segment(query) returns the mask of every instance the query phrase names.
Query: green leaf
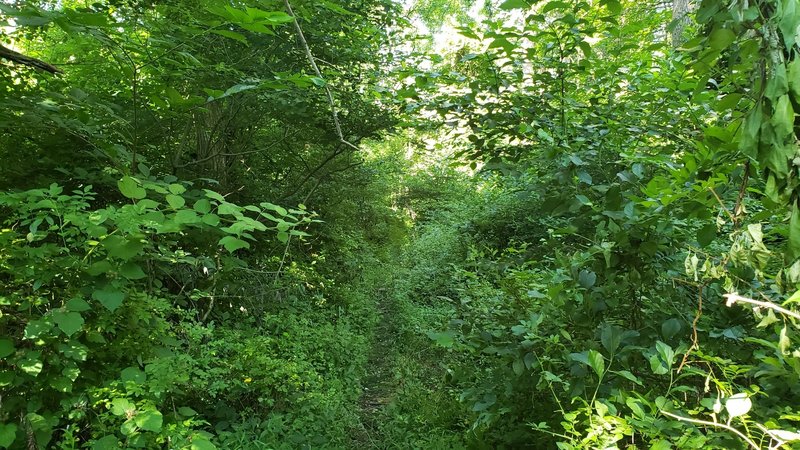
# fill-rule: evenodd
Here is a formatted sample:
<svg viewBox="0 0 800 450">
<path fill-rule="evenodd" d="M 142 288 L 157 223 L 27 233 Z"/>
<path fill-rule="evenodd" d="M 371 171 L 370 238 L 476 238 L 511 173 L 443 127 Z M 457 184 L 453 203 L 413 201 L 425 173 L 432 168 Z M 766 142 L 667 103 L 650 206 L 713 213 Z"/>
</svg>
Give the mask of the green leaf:
<svg viewBox="0 0 800 450">
<path fill-rule="evenodd" d="M 207 225 L 214 227 L 218 226 L 220 222 L 220 217 L 215 214 L 207 214 L 202 217 L 202 222 Z"/>
<path fill-rule="evenodd" d="M 242 208 L 236 205 L 226 202 L 222 202 L 218 207 L 218 214 L 223 215 L 232 215 L 236 216 L 242 213 Z"/>
<path fill-rule="evenodd" d="M 183 209 L 178 211 L 175 215 L 175 221 L 180 224 L 193 224 L 201 222 L 201 219 L 194 210 Z"/>
<path fill-rule="evenodd" d="M 506 0 L 498 6 L 499 8 L 505 10 L 521 9 L 525 9 L 530 7 L 530 5 L 527 1 L 523 0 Z"/>
<path fill-rule="evenodd" d="M 593 271 L 583 269 L 579 274 L 579 278 L 578 280 L 580 285 L 585 288 L 588 289 L 595 285 L 597 276 Z"/>
<path fill-rule="evenodd" d="M 228 30 L 210 30 L 212 33 L 228 38 L 235 40 L 244 44 L 249 45 L 247 40 L 245 36 L 240 33 Z"/>
<path fill-rule="evenodd" d="M 192 417 L 198 414 L 197 413 L 197 412 L 191 408 L 187 407 L 179 407 L 177 411 L 179 414 L 185 417 Z"/>
<path fill-rule="evenodd" d="M 522 375 L 524 372 L 524 362 L 520 359 L 515 359 L 512 364 L 512 369 L 514 373 L 518 376 Z"/>
<path fill-rule="evenodd" d="M 218 448 L 206 438 L 202 436 L 196 435 L 192 438 L 190 450 L 215 450 Z"/>
<path fill-rule="evenodd" d="M 609 324 L 604 322 L 601 333 L 601 342 L 603 346 L 609 353 L 613 355 L 619 347 L 621 343 L 622 336 L 622 332 L 620 328 Z"/>
<path fill-rule="evenodd" d="M 119 274 L 128 279 L 133 280 L 137 280 L 142 279 L 147 277 L 140 265 L 129 261 L 121 266 L 119 270 Z"/>
<path fill-rule="evenodd" d="M 5 424 L 0 424 L 0 447 L 7 448 L 11 446 L 15 440 L 16 436 L 17 426 L 12 423 L 7 423 Z"/>
<path fill-rule="evenodd" d="M 58 350 L 62 353 L 68 358 L 72 359 L 76 361 L 85 361 L 88 355 L 88 347 L 75 340 L 72 340 L 67 343 L 58 345 Z"/>
<path fill-rule="evenodd" d="M 136 384 L 143 385 L 146 380 L 146 373 L 136 367 L 129 367 L 122 370 L 121 373 L 121 380 L 124 382 L 132 382 Z"/>
<path fill-rule="evenodd" d="M 617 0 L 606 0 L 601 2 L 601 4 L 604 4 L 609 11 L 614 15 L 618 15 L 622 12 L 622 7 L 621 3 Z"/>
<path fill-rule="evenodd" d="M 79 312 L 65 312 L 61 310 L 55 310 L 52 312 L 54 320 L 59 329 L 61 329 L 68 337 L 80 330 L 85 322 Z"/>
<path fill-rule="evenodd" d="M 641 386 L 643 386 L 643 384 L 641 380 L 629 371 L 625 370 L 620 370 L 622 371 L 611 371 L 611 372 L 620 376 Z"/>
<path fill-rule="evenodd" d="M 120 180 L 118 182 L 118 186 L 121 192 L 125 197 L 133 199 L 142 199 L 146 197 L 146 190 L 139 186 L 138 181 L 133 178 L 129 176 L 125 176 Z"/>
<path fill-rule="evenodd" d="M 800 58 L 796 58 L 787 66 L 787 75 L 789 87 L 794 97 L 795 101 L 800 101 Z"/>
<path fill-rule="evenodd" d="M 540 13 L 544 14 L 553 10 L 560 9 L 570 9 L 570 5 L 568 3 L 558 0 L 548 2 L 541 8 Z"/>
<path fill-rule="evenodd" d="M 204 214 L 208 214 L 211 210 L 211 204 L 209 200 L 207 199 L 201 199 L 194 203 L 193 209 L 199 213 Z"/>
<path fill-rule="evenodd" d="M 800 257 L 800 208 L 797 204 L 793 205 L 789 226 L 789 246 L 790 252 L 795 258 Z"/>
<path fill-rule="evenodd" d="M 138 427 L 146 431 L 156 432 L 160 432 L 163 424 L 163 416 L 158 410 L 145 410 L 137 413 L 134 419 L 135 422 Z"/>
<path fill-rule="evenodd" d="M 795 115 L 788 95 L 783 95 L 777 101 L 774 112 L 771 118 L 771 123 L 773 124 L 774 130 L 779 140 L 783 140 L 788 136 L 793 134 L 794 120 Z"/>
<path fill-rule="evenodd" d="M 4 358 L 14 353 L 15 347 L 12 340 L 3 337 L 0 341 L 0 358 Z"/>
<path fill-rule="evenodd" d="M 428 332 L 426 335 L 438 345 L 442 347 L 449 348 L 453 346 L 454 342 L 454 334 L 450 331 L 445 332 Z"/>
<path fill-rule="evenodd" d="M 175 195 L 180 195 L 186 192 L 186 188 L 183 184 L 173 183 L 168 186 L 168 188 L 169 192 Z"/>
<path fill-rule="evenodd" d="M 130 412 L 135 411 L 135 405 L 126 398 L 117 398 L 112 400 L 110 407 L 112 414 L 119 416 L 127 416 Z"/>
<path fill-rule="evenodd" d="M 93 441 L 91 449 L 94 450 L 116 450 L 120 448 L 119 440 L 115 436 L 111 435 L 107 435 L 100 439 Z"/>
<path fill-rule="evenodd" d="M 680 331 L 681 327 L 681 322 L 675 318 L 671 318 L 662 323 L 662 334 L 665 339 L 670 339 L 674 336 Z"/>
<path fill-rule="evenodd" d="M 67 302 L 65 306 L 67 310 L 77 312 L 81 312 L 86 311 L 91 309 L 91 307 L 86 301 L 78 297 L 76 297 L 71 299 Z"/>
<path fill-rule="evenodd" d="M 603 357 L 600 353 L 595 350 L 589 350 L 587 356 L 590 367 L 594 370 L 598 377 L 602 377 L 605 370 L 605 362 Z"/>
<path fill-rule="evenodd" d="M 697 239 L 698 243 L 701 247 L 705 247 L 712 243 L 716 237 L 717 231 L 717 227 L 715 223 L 709 223 L 704 226 L 697 231 Z"/>
<path fill-rule="evenodd" d="M 39 352 L 28 352 L 25 358 L 19 361 L 17 365 L 27 374 L 36 377 L 42 371 L 43 367 L 43 362 L 39 359 L 40 355 Z"/>
<path fill-rule="evenodd" d="M 218 244 L 223 245 L 225 249 L 232 253 L 239 249 L 246 248 L 250 248 L 250 244 L 242 239 L 237 238 L 233 236 L 225 236 L 219 240 Z"/>
<path fill-rule="evenodd" d="M 93 298 L 98 301 L 111 312 L 114 312 L 122 303 L 125 297 L 125 293 L 112 287 L 104 289 L 95 290 L 92 295 Z"/>
<path fill-rule="evenodd" d="M 144 248 L 144 244 L 138 239 L 131 239 L 115 235 L 111 235 L 102 240 L 102 245 L 107 251 L 109 256 L 125 260 L 131 259 L 139 254 Z"/>
<path fill-rule="evenodd" d="M 216 192 L 206 189 L 204 189 L 205 194 L 208 198 L 216 200 L 219 202 L 226 202 L 225 198 L 223 196 Z"/>
<path fill-rule="evenodd" d="M 711 49 L 716 50 L 721 50 L 726 48 L 735 40 L 736 36 L 732 30 L 724 28 L 719 28 L 712 31 L 712 32 L 708 39 Z"/>
<path fill-rule="evenodd" d="M 39 320 L 35 320 L 28 323 L 24 331 L 24 339 L 34 339 L 39 337 L 43 334 L 49 332 L 52 328 L 52 323 L 45 319 L 41 319 Z"/>
<path fill-rule="evenodd" d="M 579 194 L 574 197 L 581 203 L 581 204 L 586 206 L 590 206 L 593 204 L 585 195 Z"/>
<path fill-rule="evenodd" d="M 171 194 L 167 194 L 166 199 L 168 203 L 173 209 L 177 209 L 182 208 L 185 204 L 185 200 L 182 196 Z"/>
</svg>

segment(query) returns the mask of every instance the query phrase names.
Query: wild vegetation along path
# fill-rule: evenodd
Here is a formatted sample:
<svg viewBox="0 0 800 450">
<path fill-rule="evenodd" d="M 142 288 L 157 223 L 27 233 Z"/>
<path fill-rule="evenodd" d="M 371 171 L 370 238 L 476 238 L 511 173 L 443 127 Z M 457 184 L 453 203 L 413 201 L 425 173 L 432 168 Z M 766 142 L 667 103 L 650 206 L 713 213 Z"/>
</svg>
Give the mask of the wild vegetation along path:
<svg viewBox="0 0 800 450">
<path fill-rule="evenodd" d="M 367 364 L 366 373 L 362 382 L 362 394 L 359 400 L 359 413 L 361 428 L 354 433 L 354 443 L 358 444 L 360 448 L 381 448 L 381 430 L 379 425 L 381 412 L 390 402 L 396 390 L 396 380 L 394 374 L 394 354 L 393 347 L 397 339 L 397 329 L 394 319 L 394 299 L 392 295 L 392 290 L 388 287 L 382 287 L 375 290 L 378 317 L 372 337 L 372 345 Z"/>
</svg>

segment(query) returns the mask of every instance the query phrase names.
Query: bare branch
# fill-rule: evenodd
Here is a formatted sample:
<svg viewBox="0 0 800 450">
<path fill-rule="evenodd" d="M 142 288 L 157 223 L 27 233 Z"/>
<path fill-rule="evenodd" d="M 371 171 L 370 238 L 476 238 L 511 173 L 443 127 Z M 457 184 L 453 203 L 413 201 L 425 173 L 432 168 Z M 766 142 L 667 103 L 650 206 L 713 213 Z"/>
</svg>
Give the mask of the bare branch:
<svg viewBox="0 0 800 450">
<path fill-rule="evenodd" d="M 293 22 L 298 35 L 298 39 L 304 50 L 307 58 L 317 77 L 324 79 L 307 42 L 296 16 L 294 13 L 288 0 L 283 0 L 288 14 L 293 18 Z M 331 90 L 326 81 L 323 87 L 326 93 L 330 107 L 335 129 L 340 142 L 358 151 L 359 148 L 345 139 L 340 124 L 334 98 Z"/>
<path fill-rule="evenodd" d="M 740 296 L 736 293 L 730 293 L 723 296 L 726 298 L 726 306 L 730 307 L 737 302 L 751 304 L 758 308 L 764 308 L 771 309 L 787 316 L 800 320 L 800 314 L 797 313 L 782 307 L 774 303 L 770 302 L 756 300 Z"/>
</svg>

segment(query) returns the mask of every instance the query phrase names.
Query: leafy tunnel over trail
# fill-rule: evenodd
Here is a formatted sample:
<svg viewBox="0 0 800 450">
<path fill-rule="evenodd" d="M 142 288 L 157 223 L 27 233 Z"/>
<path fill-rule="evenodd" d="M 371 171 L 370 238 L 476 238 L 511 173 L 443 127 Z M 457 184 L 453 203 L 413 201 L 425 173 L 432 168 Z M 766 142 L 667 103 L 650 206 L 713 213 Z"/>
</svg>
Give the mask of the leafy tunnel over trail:
<svg viewBox="0 0 800 450">
<path fill-rule="evenodd" d="M 664 2 L 531 0 L 443 1 L 338 0 L 190 1 L 97 0 L 0 3 L 0 285 L 0 449 L 218 448 L 241 449 L 795 448 L 800 440 L 800 358 L 796 303 L 800 300 L 800 61 L 800 7 L 796 0 Z"/>
</svg>

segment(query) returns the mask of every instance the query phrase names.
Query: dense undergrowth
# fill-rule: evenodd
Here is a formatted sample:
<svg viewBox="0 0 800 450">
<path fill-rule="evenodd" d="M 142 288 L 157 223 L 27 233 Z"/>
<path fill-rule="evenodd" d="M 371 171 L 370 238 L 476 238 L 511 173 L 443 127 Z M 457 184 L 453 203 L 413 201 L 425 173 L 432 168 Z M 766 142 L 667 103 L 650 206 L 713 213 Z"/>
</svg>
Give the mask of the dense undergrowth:
<svg viewBox="0 0 800 450">
<path fill-rule="evenodd" d="M 800 441 L 800 356 L 796 304 L 800 299 L 800 46 L 800 8 L 795 0 L 704 1 L 667 10 L 661 2 L 597 1 L 392 2 L 387 0 L 253 2 L 112 0 L 93 2 L 4 2 L 0 8 L 0 300 L 0 448 L 19 449 L 379 449 L 790 448 Z"/>
</svg>

